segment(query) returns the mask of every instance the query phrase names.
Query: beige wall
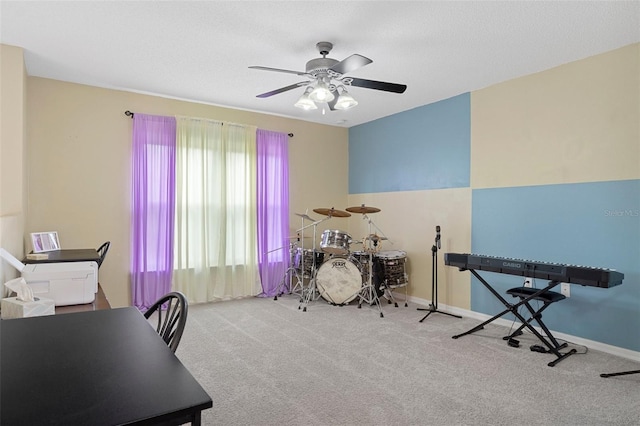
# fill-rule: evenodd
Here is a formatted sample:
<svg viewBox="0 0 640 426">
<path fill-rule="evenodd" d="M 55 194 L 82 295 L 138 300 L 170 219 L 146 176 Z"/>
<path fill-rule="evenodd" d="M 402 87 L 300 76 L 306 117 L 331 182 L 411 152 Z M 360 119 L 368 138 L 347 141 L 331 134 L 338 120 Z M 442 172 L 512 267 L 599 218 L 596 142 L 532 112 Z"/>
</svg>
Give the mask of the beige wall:
<svg viewBox="0 0 640 426">
<path fill-rule="evenodd" d="M 290 140 L 291 230 L 298 228 L 300 218 L 293 213 L 324 206 L 344 206 L 347 200 L 348 134 L 347 129 L 320 125 L 279 117 L 100 88 L 30 77 L 27 92 L 29 175 L 29 210 L 26 232 L 58 230 L 62 246 L 66 248 L 98 247 L 103 241 L 111 240 L 111 248 L 100 271 L 100 281 L 113 307 L 130 304 L 129 270 L 130 248 L 130 150 L 133 121 L 123 114 L 126 110 L 149 114 L 194 116 L 253 125 L 266 129 L 295 134 Z"/>
<path fill-rule="evenodd" d="M 405 252 L 407 261 L 405 268 L 409 276 L 409 284 L 406 288 L 408 295 L 419 299 L 431 301 L 432 271 L 432 248 L 435 242 L 436 226 L 441 226 L 441 250 L 437 252 L 438 282 L 438 303 L 465 309 L 470 309 L 469 274 L 460 274 L 457 269 L 444 266 L 444 252 L 469 252 L 471 245 L 471 190 L 467 188 L 380 193 L 370 194 L 354 194 L 349 196 L 349 205 L 356 206 L 363 204 L 380 208 L 380 212 L 367 215 L 373 223 L 369 229 L 369 221 L 360 214 L 356 214 L 349 218 L 350 234 L 358 240 L 370 232 L 384 235 L 390 239 L 382 242 L 378 250 Z M 401 288 L 395 292 L 402 294 L 406 290 Z M 362 245 L 354 245 L 357 250 L 361 250 Z M 402 253 L 389 253 L 393 255 L 402 255 Z"/>
<path fill-rule="evenodd" d="M 471 188 L 550 184 L 637 179 L 640 175 L 640 43 L 629 46 L 528 76 L 498 84 L 471 94 L 472 141 L 471 148 Z"/>
<path fill-rule="evenodd" d="M 25 140 L 25 109 L 26 75 L 22 49 L 12 46 L 0 45 L 0 246 L 19 259 L 24 256 L 24 247 L 23 243 L 26 202 L 26 192 L 25 175 L 26 171 Z M 18 271 L 4 261 L 0 261 L 0 285 L 9 280 L 18 276 Z M 6 295 L 6 288 L 2 286 L 0 295 Z"/>
</svg>

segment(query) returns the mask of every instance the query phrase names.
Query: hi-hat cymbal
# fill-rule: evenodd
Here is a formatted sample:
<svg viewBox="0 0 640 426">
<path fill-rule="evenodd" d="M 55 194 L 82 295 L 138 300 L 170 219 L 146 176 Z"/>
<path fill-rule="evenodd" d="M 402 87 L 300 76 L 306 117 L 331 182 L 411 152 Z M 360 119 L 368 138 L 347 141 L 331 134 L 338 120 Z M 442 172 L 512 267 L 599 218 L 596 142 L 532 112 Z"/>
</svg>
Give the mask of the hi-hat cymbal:
<svg viewBox="0 0 640 426">
<path fill-rule="evenodd" d="M 318 208 L 313 210 L 315 212 L 319 214 L 320 214 L 333 217 L 350 217 L 351 215 L 350 213 L 332 208 L 331 209 L 325 208 Z"/>
<path fill-rule="evenodd" d="M 348 212 L 365 214 L 370 213 L 374 213 L 382 211 L 378 208 L 366 206 L 363 204 L 360 206 L 350 207 L 346 209 Z"/>
<path fill-rule="evenodd" d="M 383 236 L 379 236 L 376 234 L 371 234 L 364 238 L 366 240 L 374 241 L 387 240 L 388 238 Z"/>
</svg>

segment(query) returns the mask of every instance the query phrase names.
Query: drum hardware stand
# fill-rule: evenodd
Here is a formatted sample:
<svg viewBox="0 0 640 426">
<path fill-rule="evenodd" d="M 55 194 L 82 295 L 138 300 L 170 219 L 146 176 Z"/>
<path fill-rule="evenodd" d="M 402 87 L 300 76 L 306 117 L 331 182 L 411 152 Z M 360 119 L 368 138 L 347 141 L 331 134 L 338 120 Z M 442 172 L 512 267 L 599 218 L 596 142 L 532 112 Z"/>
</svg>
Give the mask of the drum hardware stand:
<svg viewBox="0 0 640 426">
<path fill-rule="evenodd" d="M 361 290 L 359 297 L 358 309 L 361 309 L 363 301 L 371 305 L 375 303 L 378 308 L 381 318 L 385 317 L 384 316 L 382 310 L 380 301 L 376 291 L 373 285 L 372 279 L 373 275 L 373 252 L 369 250 L 368 275 L 368 281 Z M 374 246 L 378 243 L 374 242 Z"/>
<path fill-rule="evenodd" d="M 290 246 L 289 250 L 290 254 L 289 259 L 289 265 L 277 287 L 275 295 L 273 300 L 276 301 L 278 300 L 278 296 L 284 294 L 285 283 L 288 281 L 288 285 L 287 287 L 289 295 L 295 292 L 294 290 L 299 286 L 302 286 L 302 278 L 296 269 L 294 263 L 294 259 L 297 246 L 297 242 L 290 242 Z M 296 280 L 296 284 L 295 288 L 292 285 L 293 277 L 295 276 Z M 275 250 L 283 249 L 281 248 Z"/>
<path fill-rule="evenodd" d="M 438 310 L 437 297 L 438 286 L 437 285 L 437 254 L 438 250 L 441 246 L 440 226 L 436 226 L 436 234 L 435 243 L 432 247 L 432 301 L 428 308 L 417 308 L 418 311 L 428 311 L 428 313 L 418 322 L 422 322 L 433 313 L 439 313 L 447 315 L 458 318 L 462 318 L 461 316 L 441 311 Z"/>
<path fill-rule="evenodd" d="M 393 303 L 395 307 L 398 307 L 398 304 L 393 295 L 392 287 L 385 279 L 384 283 L 380 283 L 380 288 L 384 287 L 383 292 L 383 296 L 387 299 L 389 304 Z M 389 240 L 384 234 L 380 228 L 365 214 L 364 214 L 362 219 L 367 219 L 369 224 L 369 237 L 371 237 L 371 225 L 383 236 L 379 240 L 388 240 L 393 246 L 393 241 Z M 406 286 L 408 285 L 408 281 L 405 287 L 405 307 L 408 307 L 407 300 L 407 293 Z M 374 246 L 377 246 L 377 240 L 375 240 L 376 234 L 374 237 Z M 377 251 L 377 248 L 374 250 Z"/>
<path fill-rule="evenodd" d="M 369 236 L 371 236 L 372 235 L 371 230 L 371 226 L 373 226 L 377 232 L 379 232 L 382 237 L 380 240 L 386 240 L 390 241 L 393 246 L 393 242 L 386 237 L 386 236 L 369 217 L 366 213 L 364 214 L 363 215 L 363 220 L 366 219 L 368 220 L 369 232 Z"/>
<path fill-rule="evenodd" d="M 302 255 L 300 269 L 300 273 L 295 267 L 295 253 L 290 253 L 290 266 L 283 278 L 283 282 L 289 275 L 289 294 L 299 294 L 301 302 L 304 294 L 304 275 L 305 271 L 304 264 L 305 261 L 304 256 L 304 231 L 308 226 L 304 226 L 304 220 L 306 219 L 312 222 L 315 220 L 308 216 L 305 211 L 305 214 L 294 213 L 301 218 L 301 228 L 295 231 L 298 237 L 297 240 L 301 245 Z M 292 281 L 293 277 L 288 273 L 292 270 L 296 277 L 296 282 L 295 286 L 292 286 Z M 315 235 L 314 237 L 314 245 L 315 243 Z"/>
<path fill-rule="evenodd" d="M 369 235 L 365 238 L 368 240 L 373 241 L 373 248 L 365 248 L 363 242 L 363 248 L 369 253 L 368 272 L 368 279 L 364 286 L 360 291 L 358 308 L 361 309 L 363 301 L 371 305 L 375 303 L 378 308 L 381 318 L 384 318 L 379 298 L 373 284 L 373 253 L 378 247 L 378 241 L 386 238 L 382 232 L 365 213 L 362 218 L 368 220 L 369 230 Z M 384 236 L 380 238 L 376 236 L 372 237 L 371 229 L 372 225 Z"/>
<path fill-rule="evenodd" d="M 387 298 L 389 304 L 394 303 L 394 307 L 398 307 L 398 304 L 393 295 L 392 289 L 395 288 L 400 287 L 398 286 L 394 287 L 393 285 L 388 285 L 385 280 L 383 297 Z M 408 308 L 407 296 L 408 278 L 407 281 L 403 286 L 405 289 L 405 301 L 404 306 Z M 388 293 L 388 298 L 387 296 Z"/>
<path fill-rule="evenodd" d="M 306 290 L 302 287 L 302 292 L 298 309 L 302 309 L 303 313 L 307 311 L 307 307 L 310 301 L 315 301 L 322 295 L 317 291 L 316 280 L 317 269 L 316 260 L 316 247 L 317 225 L 332 218 L 330 213 L 326 218 L 312 222 L 311 224 L 304 226 L 295 232 L 303 231 L 307 227 L 314 226 L 313 237 L 312 263 L 310 279 Z M 302 275 L 304 278 L 304 250 L 303 248 L 302 271 Z"/>
</svg>

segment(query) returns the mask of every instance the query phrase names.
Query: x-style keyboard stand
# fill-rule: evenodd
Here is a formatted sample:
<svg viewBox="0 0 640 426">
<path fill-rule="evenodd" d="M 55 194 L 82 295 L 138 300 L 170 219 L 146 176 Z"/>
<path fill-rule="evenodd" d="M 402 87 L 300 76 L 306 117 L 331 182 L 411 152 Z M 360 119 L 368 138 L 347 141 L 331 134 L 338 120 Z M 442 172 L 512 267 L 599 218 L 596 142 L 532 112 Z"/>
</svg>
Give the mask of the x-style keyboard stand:
<svg viewBox="0 0 640 426">
<path fill-rule="evenodd" d="M 566 347 L 566 343 L 559 345 L 558 343 L 541 319 L 541 311 L 547 307 L 548 303 L 541 309 L 535 311 L 529 303 L 534 300 L 541 300 L 545 298 L 545 294 L 561 283 L 552 279 L 546 287 L 538 290 L 534 289 L 530 295 L 520 295 L 520 301 L 514 304 L 510 303 L 504 298 L 485 280 L 478 274 L 476 270 L 467 268 L 506 308 L 501 312 L 471 329 L 465 332 L 451 337 L 454 339 L 470 334 L 482 329 L 488 324 L 505 315 L 510 312 L 523 324 L 517 331 L 523 330 L 526 326 L 547 348 L 547 352 L 554 354 L 557 358 L 547 365 L 552 367 L 569 356 L 577 352 L 576 349 L 572 349 L 565 353 L 562 353 L 558 350 Z M 524 304 L 531 313 L 531 317 L 527 319 L 518 312 L 518 308 Z M 543 336 L 532 324 L 533 321 L 537 322 L 548 336 Z M 510 337 L 517 333 L 513 333 Z"/>
</svg>

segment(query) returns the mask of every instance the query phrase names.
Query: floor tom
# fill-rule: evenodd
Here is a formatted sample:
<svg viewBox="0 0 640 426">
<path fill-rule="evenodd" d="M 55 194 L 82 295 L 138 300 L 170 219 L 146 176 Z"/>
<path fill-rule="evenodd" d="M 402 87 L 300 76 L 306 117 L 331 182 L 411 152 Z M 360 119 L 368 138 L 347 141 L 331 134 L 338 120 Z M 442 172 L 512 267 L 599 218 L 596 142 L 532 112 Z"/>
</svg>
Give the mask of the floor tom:
<svg viewBox="0 0 640 426">
<path fill-rule="evenodd" d="M 382 251 L 374 255 L 381 265 L 384 285 L 390 288 L 406 286 L 408 283 L 408 275 L 405 270 L 406 260 L 406 252 L 398 250 L 392 250 L 390 251 Z"/>
</svg>

